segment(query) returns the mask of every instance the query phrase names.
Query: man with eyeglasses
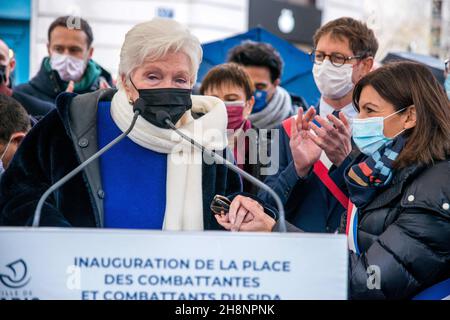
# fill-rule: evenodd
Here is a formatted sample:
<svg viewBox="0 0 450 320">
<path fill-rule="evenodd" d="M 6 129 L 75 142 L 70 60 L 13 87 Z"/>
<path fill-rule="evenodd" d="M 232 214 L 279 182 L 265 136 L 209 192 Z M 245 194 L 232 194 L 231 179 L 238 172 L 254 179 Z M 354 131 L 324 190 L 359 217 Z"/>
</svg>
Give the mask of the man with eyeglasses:
<svg viewBox="0 0 450 320">
<path fill-rule="evenodd" d="M 314 49 L 311 55 L 314 65 L 313 72 L 315 81 L 321 93 L 321 98 L 318 106 L 307 111 L 300 110 L 296 118 L 286 120 L 280 128 L 279 149 L 278 157 L 272 154 L 272 167 L 278 168 L 277 173 L 266 178 L 265 182 L 275 190 L 284 202 L 288 221 L 304 231 L 311 232 L 335 232 L 339 227 L 341 216 L 348 205 L 347 195 L 341 189 L 343 173 L 347 165 L 344 161 L 352 151 L 350 120 L 358 115 L 352 103 L 353 86 L 372 69 L 375 55 L 378 49 L 378 43 L 373 32 L 365 23 L 349 18 L 340 18 L 326 24 L 317 31 L 314 37 Z M 273 205 L 270 195 L 261 191 L 258 196 L 265 202 Z"/>
</svg>

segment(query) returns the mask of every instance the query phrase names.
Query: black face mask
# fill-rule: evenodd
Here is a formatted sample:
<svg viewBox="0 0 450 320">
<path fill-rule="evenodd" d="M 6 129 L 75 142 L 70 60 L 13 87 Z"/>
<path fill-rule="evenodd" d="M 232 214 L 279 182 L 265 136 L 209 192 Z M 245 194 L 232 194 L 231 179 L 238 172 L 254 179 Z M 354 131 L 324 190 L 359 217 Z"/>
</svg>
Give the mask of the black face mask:
<svg viewBox="0 0 450 320">
<path fill-rule="evenodd" d="M 137 89 L 130 78 L 131 82 L 138 92 L 140 97 L 133 103 L 133 111 L 139 110 L 142 117 L 149 122 L 158 127 L 166 129 L 170 128 L 157 113 L 162 111 L 170 115 L 172 123 L 176 124 L 186 112 L 188 110 L 192 108 L 191 93 L 190 89 L 169 88 L 157 89 Z"/>
<path fill-rule="evenodd" d="M 2 84 L 6 83 L 7 78 L 6 77 L 6 66 L 4 65 L 0 65 L 0 85 L 4 85 Z"/>
</svg>

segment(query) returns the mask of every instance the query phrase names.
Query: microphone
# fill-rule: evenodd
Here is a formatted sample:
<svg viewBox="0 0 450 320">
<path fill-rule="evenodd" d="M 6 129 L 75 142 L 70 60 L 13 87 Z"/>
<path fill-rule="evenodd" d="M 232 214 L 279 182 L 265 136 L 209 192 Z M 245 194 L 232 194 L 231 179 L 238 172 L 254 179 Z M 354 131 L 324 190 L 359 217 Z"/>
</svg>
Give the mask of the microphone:
<svg viewBox="0 0 450 320">
<path fill-rule="evenodd" d="M 167 112 L 163 111 L 159 111 L 156 115 L 158 122 L 165 123 L 172 129 L 180 136 L 187 141 L 192 145 L 199 149 L 217 162 L 222 164 L 242 177 L 259 188 L 267 192 L 272 196 L 276 203 L 279 214 L 280 232 L 286 232 L 286 228 L 285 215 L 284 207 L 280 198 L 274 190 L 267 185 L 246 172 L 226 159 L 215 152 L 207 149 L 202 145 L 176 128 L 172 121 L 170 116 Z"/>
<path fill-rule="evenodd" d="M 127 136 L 133 129 L 140 114 L 140 110 L 135 110 L 133 118 L 131 124 L 128 129 L 89 158 L 58 181 L 51 186 L 40 198 L 37 206 L 35 211 L 33 220 L 32 227 L 39 227 L 40 220 L 41 216 L 41 212 L 44 204 L 47 198 L 56 190 L 62 186 L 91 163 L 117 144 Z"/>
</svg>

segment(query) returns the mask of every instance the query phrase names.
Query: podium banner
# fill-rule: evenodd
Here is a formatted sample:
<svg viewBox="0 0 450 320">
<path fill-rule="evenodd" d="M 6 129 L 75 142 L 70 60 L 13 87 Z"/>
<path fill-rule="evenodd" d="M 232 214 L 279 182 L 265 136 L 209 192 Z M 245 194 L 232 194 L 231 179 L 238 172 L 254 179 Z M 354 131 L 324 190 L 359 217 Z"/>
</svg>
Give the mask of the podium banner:
<svg viewBox="0 0 450 320">
<path fill-rule="evenodd" d="M 30 228 L 0 228 L 0 299 L 25 299 L 124 300 L 284 300 L 322 299 L 327 300 L 342 300 L 347 298 L 348 255 L 347 242 L 345 235 L 282 233 L 179 232 L 92 229 Z"/>
</svg>

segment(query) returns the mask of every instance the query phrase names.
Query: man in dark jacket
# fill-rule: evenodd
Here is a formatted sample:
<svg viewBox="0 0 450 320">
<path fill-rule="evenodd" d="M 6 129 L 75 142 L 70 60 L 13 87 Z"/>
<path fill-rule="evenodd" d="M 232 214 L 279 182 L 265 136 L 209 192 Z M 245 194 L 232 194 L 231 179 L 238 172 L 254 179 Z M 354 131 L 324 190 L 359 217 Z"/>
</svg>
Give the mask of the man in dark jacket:
<svg viewBox="0 0 450 320">
<path fill-rule="evenodd" d="M 44 58 L 39 71 L 28 83 L 20 85 L 13 89 L 18 93 L 30 95 L 38 99 L 54 104 L 57 96 L 64 91 L 77 93 L 81 94 L 95 91 L 100 88 L 105 88 L 113 86 L 111 75 L 99 65 L 91 59 L 95 48 L 92 47 L 93 35 L 91 28 L 85 20 L 77 17 L 72 17 L 66 16 L 57 18 L 50 26 L 48 32 L 48 57 Z"/>
<path fill-rule="evenodd" d="M 65 93 L 57 98 L 57 108 L 37 124 L 23 142 L 8 170 L 3 176 L 0 187 L 0 225 L 31 225 L 38 200 L 49 187 L 91 156 L 98 151 L 97 120 L 97 105 L 101 102 L 110 102 L 116 91 L 112 89 L 107 89 L 81 96 Z M 104 200 L 106 196 L 103 188 L 99 160 L 85 168 L 82 174 L 77 175 L 58 190 L 47 200 L 44 206 L 40 225 L 45 226 L 70 227 L 104 227 Z M 210 210 L 210 204 L 216 194 L 228 195 L 241 191 L 241 181 L 238 175 L 228 170 L 224 165 L 202 163 L 202 173 L 203 225 L 205 230 L 214 230 L 221 229 Z M 149 168 L 141 168 L 148 172 Z"/>
<path fill-rule="evenodd" d="M 320 140 L 319 147 L 291 136 L 291 119 L 286 120 L 279 128 L 279 139 L 273 141 L 280 153 L 272 155 L 272 166 L 277 173 L 266 177 L 265 182 L 276 191 L 285 204 L 287 220 L 304 231 L 334 233 L 338 228 L 342 212 L 346 210 L 348 198 L 340 181 L 345 167 L 349 164 L 348 155 L 352 152 L 350 127 L 343 128 L 346 119 L 351 119 L 358 116 L 352 102 L 353 85 L 370 71 L 378 48 L 378 44 L 373 32 L 362 22 L 349 18 L 342 18 L 330 22 L 319 29 L 314 37 L 315 50 L 312 56 L 314 60 L 314 77 L 322 96 L 319 104 L 314 113 L 321 117 L 320 123 L 316 122 Z M 274 204 L 273 200 L 267 192 L 261 191 L 258 196 L 266 203 Z M 340 130 L 326 130 L 330 121 Z M 307 115 L 314 116 L 311 109 Z M 300 133 L 301 122 L 297 121 Z"/>
</svg>

